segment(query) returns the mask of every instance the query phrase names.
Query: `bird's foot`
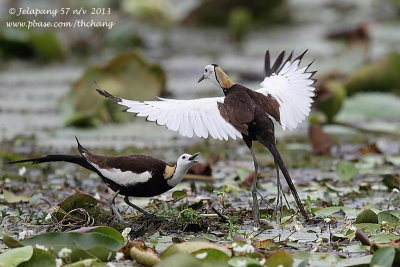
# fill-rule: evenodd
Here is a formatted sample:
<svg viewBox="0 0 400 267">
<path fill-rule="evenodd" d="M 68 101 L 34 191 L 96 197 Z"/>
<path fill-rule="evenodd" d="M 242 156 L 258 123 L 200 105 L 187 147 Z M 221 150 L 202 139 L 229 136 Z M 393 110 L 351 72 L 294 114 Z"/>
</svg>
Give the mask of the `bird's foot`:
<svg viewBox="0 0 400 267">
<path fill-rule="evenodd" d="M 126 222 L 118 210 L 114 205 L 112 205 L 110 206 L 113 214 L 114 214 L 118 221 L 122 223 L 126 223 Z"/>
<path fill-rule="evenodd" d="M 253 203 L 253 211 L 254 223 L 254 227 L 258 227 L 259 225 L 259 205 L 257 197 L 257 191 L 255 190 L 252 191 Z"/>
</svg>

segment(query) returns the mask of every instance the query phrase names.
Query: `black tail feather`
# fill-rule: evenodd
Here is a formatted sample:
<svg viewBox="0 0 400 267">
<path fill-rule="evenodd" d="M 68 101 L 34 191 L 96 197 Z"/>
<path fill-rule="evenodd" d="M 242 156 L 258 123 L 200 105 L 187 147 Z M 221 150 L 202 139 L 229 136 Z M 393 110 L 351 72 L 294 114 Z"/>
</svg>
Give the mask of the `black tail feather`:
<svg viewBox="0 0 400 267">
<path fill-rule="evenodd" d="M 78 150 L 83 157 L 85 156 L 83 154 L 88 152 L 88 150 L 81 145 L 77 137 L 75 135 L 76 142 L 77 140 Z"/>
<path fill-rule="evenodd" d="M 33 164 L 37 164 L 49 162 L 67 162 L 79 165 L 87 169 L 95 172 L 98 173 L 98 170 L 95 168 L 89 163 L 88 163 L 86 159 L 79 155 L 46 155 L 48 156 L 38 158 L 28 159 L 16 161 L 9 162 L 8 164 L 31 162 Z"/>
</svg>

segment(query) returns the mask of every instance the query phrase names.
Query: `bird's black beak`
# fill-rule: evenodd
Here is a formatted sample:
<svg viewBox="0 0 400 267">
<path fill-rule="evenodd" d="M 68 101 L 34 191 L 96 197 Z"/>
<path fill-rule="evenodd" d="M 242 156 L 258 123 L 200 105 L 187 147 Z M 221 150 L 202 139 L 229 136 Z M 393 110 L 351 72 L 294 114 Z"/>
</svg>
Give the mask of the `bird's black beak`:
<svg viewBox="0 0 400 267">
<path fill-rule="evenodd" d="M 198 83 L 199 83 L 205 79 L 206 78 L 205 75 L 203 75 L 199 78 Z"/>
<path fill-rule="evenodd" d="M 199 161 L 195 160 L 195 158 L 201 153 L 196 153 L 194 154 L 188 158 L 189 160 L 195 163 Z"/>
</svg>

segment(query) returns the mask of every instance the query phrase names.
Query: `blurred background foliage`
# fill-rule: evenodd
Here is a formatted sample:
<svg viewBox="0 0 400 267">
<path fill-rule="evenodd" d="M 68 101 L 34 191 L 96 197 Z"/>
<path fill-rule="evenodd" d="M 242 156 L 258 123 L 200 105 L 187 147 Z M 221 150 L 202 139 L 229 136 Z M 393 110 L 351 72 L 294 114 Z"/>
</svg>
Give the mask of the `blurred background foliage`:
<svg viewBox="0 0 400 267">
<path fill-rule="evenodd" d="M 309 48 L 306 61 L 316 59 L 313 68 L 317 70 L 317 91 L 312 124 L 316 126 L 327 123 L 359 124 L 348 119 L 343 109 L 346 100 L 356 94 L 372 91 L 393 94 L 396 100 L 393 106 L 384 106 L 393 112 L 398 111 L 394 106 L 400 103 L 398 96 L 400 85 L 400 64 L 399 1 L 393 0 L 343 1 L 275 0 L 271 1 L 219 0 L 149 0 L 55 1 L 11 1 L 4 0 L 0 12 L 2 26 L 0 30 L 0 55 L 4 77 L 11 72 L 35 69 L 43 74 L 49 67 L 60 66 L 70 79 L 61 85 L 69 88 L 57 97 L 57 109 L 65 126 L 88 127 L 96 126 L 101 122 L 120 122 L 131 118 L 119 112 L 120 108 L 97 96 L 94 89 L 98 86 L 126 98 L 143 100 L 161 96 L 171 95 L 182 98 L 216 95 L 221 94 L 207 85 L 195 85 L 196 77 L 200 75 L 204 65 L 215 62 L 220 63 L 234 79 L 255 89 L 263 77 L 262 73 L 263 55 L 268 48 L 275 56 L 282 50 L 300 52 Z M 107 27 L 56 28 L 29 28 L 7 27 L 6 22 L 32 21 L 71 22 L 79 20 L 113 23 Z M 71 9 L 68 15 L 29 15 L 13 16 L 8 13 L 9 8 L 28 8 L 58 9 L 67 7 Z M 0 84 L 4 101 L 15 96 L 4 91 L 15 86 L 16 80 Z M 109 14 L 90 14 L 93 8 L 102 11 L 110 10 Z M 72 10 L 87 9 L 87 14 L 73 14 Z M 381 104 L 380 95 L 376 94 L 376 102 Z M 18 110 L 16 101 L 13 110 Z M 43 78 L 46 85 L 46 73 Z"/>
</svg>

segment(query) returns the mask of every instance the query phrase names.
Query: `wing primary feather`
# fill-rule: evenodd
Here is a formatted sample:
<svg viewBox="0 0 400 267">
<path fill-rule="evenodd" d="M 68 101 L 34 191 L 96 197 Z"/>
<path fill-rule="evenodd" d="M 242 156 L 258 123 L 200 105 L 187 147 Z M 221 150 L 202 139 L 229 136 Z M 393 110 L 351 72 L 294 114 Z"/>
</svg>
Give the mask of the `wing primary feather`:
<svg viewBox="0 0 400 267">
<path fill-rule="evenodd" d="M 264 67 L 265 75 L 267 76 L 269 76 L 273 73 L 271 73 L 270 56 L 269 50 L 267 50 L 265 56 Z"/>
</svg>

